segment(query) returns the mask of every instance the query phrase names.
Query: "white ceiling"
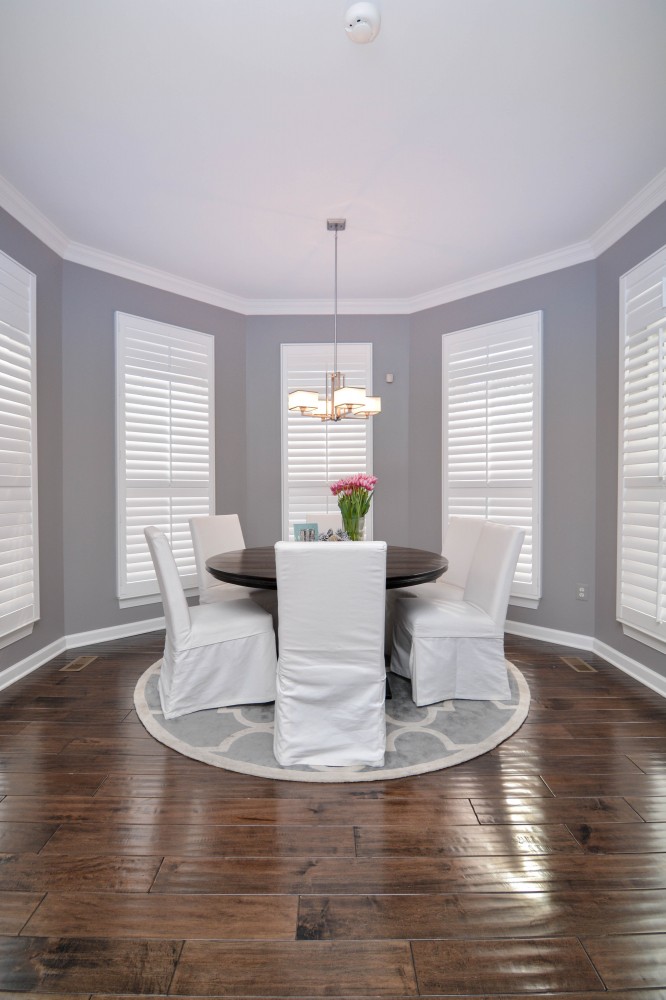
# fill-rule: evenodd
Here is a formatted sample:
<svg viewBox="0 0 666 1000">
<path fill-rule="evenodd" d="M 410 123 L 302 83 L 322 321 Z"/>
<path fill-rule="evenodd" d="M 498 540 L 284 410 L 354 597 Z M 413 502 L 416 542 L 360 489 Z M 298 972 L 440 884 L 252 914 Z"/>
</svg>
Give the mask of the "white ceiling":
<svg viewBox="0 0 666 1000">
<path fill-rule="evenodd" d="M 549 264 L 589 258 L 595 235 L 644 189 L 666 178 L 666 3 L 662 0 L 376 0 L 382 14 L 381 33 L 371 45 L 353 45 L 343 29 L 347 0 L 2 0 L 0 7 L 0 162 L 5 205 L 11 192 L 60 231 L 67 245 L 64 256 L 113 270 L 129 262 L 172 275 L 226 295 L 246 311 L 293 306 L 296 299 L 331 299 L 334 237 L 325 231 L 327 217 L 348 218 L 339 245 L 340 300 L 369 300 L 373 307 L 428 303 L 484 275 L 547 256 Z"/>
</svg>

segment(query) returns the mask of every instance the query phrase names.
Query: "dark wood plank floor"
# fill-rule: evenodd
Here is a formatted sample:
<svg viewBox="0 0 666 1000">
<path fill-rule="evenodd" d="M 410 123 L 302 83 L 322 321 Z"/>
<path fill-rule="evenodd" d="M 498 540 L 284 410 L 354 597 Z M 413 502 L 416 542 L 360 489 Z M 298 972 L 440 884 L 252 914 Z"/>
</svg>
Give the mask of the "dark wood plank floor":
<svg viewBox="0 0 666 1000">
<path fill-rule="evenodd" d="M 589 653 L 507 637 L 507 654 L 522 670 L 533 694 L 529 718 L 516 735 L 482 758 L 433 774 L 390 782 L 326 785 L 274 782 L 227 772 L 180 756 L 151 739 L 133 713 L 135 681 L 161 653 L 160 633 L 69 652 L 0 694 L 0 1000 L 141 996 L 220 997 L 287 997 L 544 996 L 584 1000 L 599 997 L 666 1000 L 666 701 Z M 79 672 L 61 669 L 78 654 L 97 657 Z"/>
</svg>

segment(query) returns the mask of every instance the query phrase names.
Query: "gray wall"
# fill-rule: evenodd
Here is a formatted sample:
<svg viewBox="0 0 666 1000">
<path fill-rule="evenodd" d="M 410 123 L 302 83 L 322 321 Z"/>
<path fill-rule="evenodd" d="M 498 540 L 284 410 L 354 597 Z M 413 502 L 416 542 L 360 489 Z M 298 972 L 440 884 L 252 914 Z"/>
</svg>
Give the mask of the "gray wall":
<svg viewBox="0 0 666 1000">
<path fill-rule="evenodd" d="M 62 260 L 4 211 L 0 210 L 0 249 L 37 276 L 37 437 L 38 459 L 38 517 L 40 584 L 40 618 L 30 636 L 0 650 L 0 671 L 20 661 L 62 637 L 64 631 L 63 572 L 63 530 L 61 382 L 62 378 L 62 336 L 61 313 Z"/>
<path fill-rule="evenodd" d="M 666 674 L 662 655 L 624 636 L 615 620 L 617 477 L 618 284 L 620 275 L 666 243 L 666 203 L 603 254 L 598 260 L 474 296 L 411 316 L 340 316 L 340 340 L 373 342 L 374 390 L 383 396 L 383 415 L 374 422 L 374 466 L 379 482 L 374 506 L 376 538 L 433 549 L 441 546 L 441 334 L 539 309 L 544 312 L 544 484 L 543 595 L 539 610 L 511 608 L 513 620 L 597 637 L 632 658 Z M 216 341 L 216 471 L 218 512 L 240 512 L 248 544 L 272 543 L 280 534 L 280 343 L 331 340 L 332 317 L 241 317 L 236 314 L 61 260 L 6 213 L 0 211 L 0 248 L 37 274 L 39 513 L 42 616 L 32 636 L 0 651 L 0 671 L 63 636 L 135 621 L 160 614 L 159 604 L 119 610 L 115 594 L 114 311 L 120 310 L 214 334 Z M 593 585 L 589 602 L 575 601 L 577 583 Z M 388 371 L 396 376 L 392 386 L 383 381 Z"/>
<path fill-rule="evenodd" d="M 250 544 L 271 544 L 281 537 L 281 444 L 280 405 L 280 343 L 332 342 L 333 324 L 331 316 L 300 317 L 252 317 L 247 319 L 247 466 L 248 470 L 247 539 Z M 373 343 L 373 392 L 382 396 L 382 415 L 373 422 L 374 471 L 379 478 L 373 503 L 374 538 L 388 540 L 395 544 L 408 544 L 410 491 L 407 478 L 409 369 L 408 318 L 388 316 L 343 316 L 338 318 L 338 340 Z M 394 373 L 394 384 L 385 383 L 386 373 Z"/>
<path fill-rule="evenodd" d="M 215 335 L 216 455 L 216 504 L 218 513 L 243 511 L 246 500 L 245 414 L 245 353 L 244 318 L 234 313 L 74 264 L 64 263 L 63 309 L 64 545 L 65 630 L 68 635 L 161 615 L 161 604 L 119 609 L 116 596 L 115 501 L 115 359 L 114 314 L 117 310 Z"/>
<path fill-rule="evenodd" d="M 441 359 L 443 334 L 538 310 L 543 310 L 543 551 L 542 598 L 538 610 L 510 607 L 509 619 L 592 636 L 594 624 L 594 593 L 587 603 L 575 600 L 575 583 L 593 585 L 595 569 L 594 525 L 595 521 L 595 322 L 594 263 L 558 271 L 431 309 L 412 317 L 410 363 L 409 480 L 412 485 L 410 500 L 410 542 L 419 547 L 437 549 L 441 544 Z"/>
<path fill-rule="evenodd" d="M 597 493 L 598 497 L 596 529 L 597 546 L 596 587 L 597 591 L 595 633 L 597 638 L 617 650 L 666 676 L 666 663 L 663 655 L 645 645 L 625 636 L 616 620 L 616 542 L 617 522 L 619 335 L 619 277 L 666 244 L 666 203 L 662 205 L 597 259 L 597 303 L 598 325 L 597 360 Z"/>
</svg>

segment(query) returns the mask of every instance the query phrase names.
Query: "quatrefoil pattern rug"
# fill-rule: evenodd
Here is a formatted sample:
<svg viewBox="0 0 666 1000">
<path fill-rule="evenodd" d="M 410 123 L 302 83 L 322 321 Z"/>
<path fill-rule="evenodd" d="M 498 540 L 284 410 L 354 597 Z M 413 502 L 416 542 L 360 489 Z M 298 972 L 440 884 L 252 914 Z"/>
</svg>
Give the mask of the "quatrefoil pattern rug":
<svg viewBox="0 0 666 1000">
<path fill-rule="evenodd" d="M 515 732 L 526 718 L 530 701 L 529 688 L 523 676 L 515 666 L 508 664 L 511 693 L 509 702 L 448 701 L 419 709 L 411 700 L 409 682 L 395 675 L 390 675 L 392 698 L 386 701 L 387 744 L 384 767 L 279 767 L 273 755 L 273 704 L 213 709 L 166 721 L 161 711 L 157 685 L 161 660 L 142 674 L 135 691 L 135 705 L 138 715 L 148 732 L 159 741 L 186 756 L 229 770 L 273 779 L 314 782 L 351 782 L 391 779 L 442 769 L 486 753 Z"/>
</svg>

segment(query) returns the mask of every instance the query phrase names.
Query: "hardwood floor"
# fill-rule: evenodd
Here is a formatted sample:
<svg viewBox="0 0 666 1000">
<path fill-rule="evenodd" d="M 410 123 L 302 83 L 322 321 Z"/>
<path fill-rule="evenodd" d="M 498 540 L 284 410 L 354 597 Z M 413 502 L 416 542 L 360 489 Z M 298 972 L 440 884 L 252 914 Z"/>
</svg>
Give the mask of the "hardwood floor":
<svg viewBox="0 0 666 1000">
<path fill-rule="evenodd" d="M 69 652 L 0 694 L 0 999 L 160 996 L 309 997 L 522 996 L 553 994 L 572 1000 L 600 997 L 666 1000 L 666 700 L 588 653 L 507 636 L 507 654 L 523 671 L 533 695 L 528 720 L 512 738 L 482 758 L 433 774 L 387 782 L 329 785 L 275 782 L 223 771 L 181 756 L 151 739 L 133 713 L 133 690 L 139 675 L 160 656 L 162 635 L 154 634 Z M 61 669 L 79 655 L 95 656 L 82 670 Z"/>
</svg>

